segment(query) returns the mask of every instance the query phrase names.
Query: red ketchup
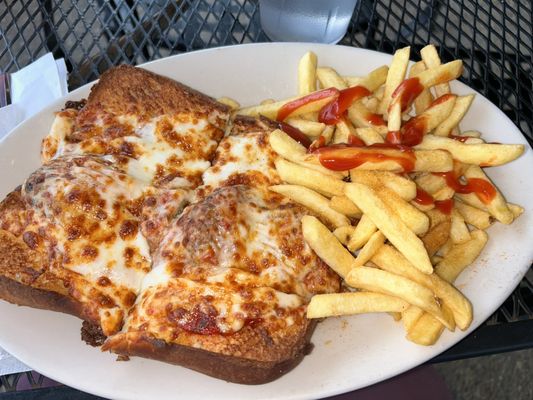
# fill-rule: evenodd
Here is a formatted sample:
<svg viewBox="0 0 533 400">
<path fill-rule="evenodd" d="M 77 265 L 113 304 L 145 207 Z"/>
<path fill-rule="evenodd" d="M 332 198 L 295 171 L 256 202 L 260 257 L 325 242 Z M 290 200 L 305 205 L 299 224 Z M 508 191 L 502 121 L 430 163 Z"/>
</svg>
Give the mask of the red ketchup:
<svg viewBox="0 0 533 400">
<path fill-rule="evenodd" d="M 484 204 L 489 204 L 496 195 L 496 189 L 491 183 L 483 179 L 475 178 L 468 178 L 466 184 L 461 183 L 455 175 L 453 171 L 450 172 L 438 173 L 433 174 L 445 178 L 447 185 L 457 193 L 464 194 L 474 193 Z"/>
<path fill-rule="evenodd" d="M 339 96 L 339 90 L 334 88 L 330 88 L 314 92 L 308 95 L 285 104 L 280 108 L 276 117 L 277 121 L 283 121 L 292 113 L 297 109 L 301 107 L 310 103 L 330 97 L 335 97 L 335 98 Z"/>
<path fill-rule="evenodd" d="M 342 117 L 351 104 L 356 101 L 371 94 L 369 90 L 361 86 L 355 86 L 350 88 L 344 89 L 339 92 L 339 96 L 327 104 L 320 110 L 318 119 L 319 121 L 328 125 L 332 125 L 341 121 Z"/>
</svg>

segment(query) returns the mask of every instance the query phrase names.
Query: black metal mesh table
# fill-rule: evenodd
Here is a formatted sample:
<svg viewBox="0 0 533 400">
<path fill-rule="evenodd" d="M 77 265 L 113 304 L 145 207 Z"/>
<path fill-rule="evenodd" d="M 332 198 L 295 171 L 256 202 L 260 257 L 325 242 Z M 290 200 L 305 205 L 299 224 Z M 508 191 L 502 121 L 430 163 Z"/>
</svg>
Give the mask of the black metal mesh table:
<svg viewBox="0 0 533 400">
<path fill-rule="evenodd" d="M 104 70 L 121 63 L 138 64 L 173 54 L 206 48 L 243 43 L 269 41 L 259 25 L 259 8 L 257 0 L 24 0 L 11 0 L 0 3 L 0 69 L 12 73 L 50 50 L 56 58 L 64 57 L 70 72 L 68 85 L 71 90 L 98 77 Z M 484 95 L 501 109 L 521 130 L 532 144 L 533 137 L 533 7 L 530 0 L 497 2 L 486 1 L 392 0 L 359 0 L 347 33 L 339 44 L 366 48 L 389 53 L 410 44 L 415 57 L 425 44 L 435 43 L 444 62 L 459 58 L 464 61 L 465 71 L 461 80 Z M 527 275 L 502 307 L 471 335 L 434 361 L 442 361 L 493 353 L 533 346 L 533 269 Z M 2 396 L 16 396 L 17 384 L 23 379 L 36 389 L 43 384 L 43 377 L 19 374 L 0 378 L 0 392 L 13 392 Z M 89 398 L 66 389 L 61 393 L 43 389 L 34 395 L 55 398 Z"/>
</svg>

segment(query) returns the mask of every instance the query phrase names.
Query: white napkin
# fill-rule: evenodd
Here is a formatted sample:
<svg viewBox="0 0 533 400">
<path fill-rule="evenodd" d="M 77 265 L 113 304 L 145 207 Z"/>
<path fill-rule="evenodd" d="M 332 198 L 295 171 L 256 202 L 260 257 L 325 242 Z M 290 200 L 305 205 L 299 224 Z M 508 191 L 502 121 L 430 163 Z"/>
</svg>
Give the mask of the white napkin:
<svg viewBox="0 0 533 400">
<path fill-rule="evenodd" d="M 20 123 L 33 115 L 55 100 L 67 94 L 67 72 L 64 59 L 54 60 L 53 55 L 48 53 L 26 67 L 11 75 L 11 104 L 0 109 L 0 139 Z M 16 359 L 0 347 L 0 376 L 31 370 L 27 366 Z"/>
<path fill-rule="evenodd" d="M 24 120 L 32 116 L 53 101 L 67 94 L 67 73 L 64 59 L 54 60 L 53 55 L 48 53 L 29 65 L 15 73 L 11 74 L 11 105 L 6 107 L 0 108 L 0 139 L 4 136 L 20 123 Z"/>
</svg>

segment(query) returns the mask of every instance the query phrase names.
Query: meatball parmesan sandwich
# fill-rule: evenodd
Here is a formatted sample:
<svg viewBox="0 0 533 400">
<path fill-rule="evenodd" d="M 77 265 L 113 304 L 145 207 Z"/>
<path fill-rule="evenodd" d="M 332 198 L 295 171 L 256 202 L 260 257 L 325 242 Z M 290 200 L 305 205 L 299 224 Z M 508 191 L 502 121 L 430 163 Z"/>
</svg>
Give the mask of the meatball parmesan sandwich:
<svg viewBox="0 0 533 400">
<path fill-rule="evenodd" d="M 221 186 L 200 202 L 186 208 L 182 215 L 174 221 L 153 258 L 153 268 L 143 281 L 141 292 L 120 333 L 108 339 L 103 348 L 122 355 L 136 355 L 179 364 L 218 378 L 240 383 L 255 384 L 268 382 L 278 377 L 296 365 L 304 355 L 314 324 L 305 317 L 306 305 L 313 294 L 334 292 L 339 290 L 339 279 L 304 242 L 300 220 L 308 211 L 267 191 L 243 185 Z"/>
</svg>

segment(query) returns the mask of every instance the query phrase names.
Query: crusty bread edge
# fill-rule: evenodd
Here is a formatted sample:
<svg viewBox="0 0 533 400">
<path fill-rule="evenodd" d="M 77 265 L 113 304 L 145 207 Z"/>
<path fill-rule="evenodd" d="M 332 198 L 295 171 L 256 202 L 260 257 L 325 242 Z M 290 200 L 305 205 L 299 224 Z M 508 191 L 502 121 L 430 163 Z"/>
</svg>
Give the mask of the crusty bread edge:
<svg viewBox="0 0 533 400">
<path fill-rule="evenodd" d="M 60 312 L 72 315 L 79 317 L 83 317 L 83 309 L 81 304 L 75 300 L 55 292 L 35 288 L 22 284 L 4 276 L 0 276 L 0 299 L 16 305 Z"/>
<path fill-rule="evenodd" d="M 310 340 L 316 325 L 316 321 L 309 321 L 306 332 L 295 345 L 297 351 L 294 357 L 278 361 L 267 361 L 251 360 L 245 358 L 220 354 L 193 347 L 167 343 L 144 332 L 135 332 L 120 334 L 108 339 L 102 348 L 103 351 L 110 350 L 114 353 L 125 356 L 137 356 L 182 366 L 210 376 L 230 382 L 251 385 L 256 385 L 268 383 L 280 377 L 296 367 L 309 352 L 311 347 Z"/>
</svg>

